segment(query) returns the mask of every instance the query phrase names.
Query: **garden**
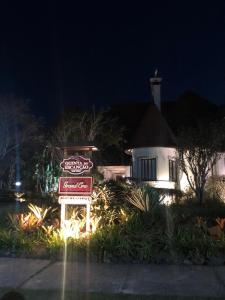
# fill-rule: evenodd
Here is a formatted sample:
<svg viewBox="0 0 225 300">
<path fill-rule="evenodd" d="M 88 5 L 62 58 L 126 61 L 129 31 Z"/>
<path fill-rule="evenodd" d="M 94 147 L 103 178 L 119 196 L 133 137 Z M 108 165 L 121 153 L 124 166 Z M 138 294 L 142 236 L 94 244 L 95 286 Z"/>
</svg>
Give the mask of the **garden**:
<svg viewBox="0 0 225 300">
<path fill-rule="evenodd" d="M 122 180 L 95 184 L 92 200 L 91 211 L 91 233 L 85 233 L 85 207 L 74 208 L 69 206 L 67 210 L 67 222 L 60 229 L 60 209 L 56 197 L 44 197 L 37 200 L 28 200 L 24 202 L 14 204 L 1 211 L 0 236 L 0 256 L 46 258 L 60 261 L 67 246 L 67 260 L 84 260 L 89 259 L 94 262 L 152 263 L 157 264 L 186 264 L 223 265 L 225 261 L 225 204 L 219 193 L 213 192 L 210 185 L 207 191 L 204 203 L 200 206 L 192 194 L 177 194 L 173 196 L 174 202 L 170 205 L 164 204 L 165 191 L 159 191 L 148 186 L 138 186 L 134 184 L 129 184 Z M 219 186 L 216 191 L 221 191 L 221 182 Z M 214 182 L 213 188 L 217 187 Z"/>
<path fill-rule="evenodd" d="M 168 205 L 164 201 L 168 191 L 155 189 L 145 185 L 140 186 L 128 183 L 123 180 L 103 182 L 102 175 L 93 167 L 94 187 L 91 208 L 91 232 L 85 233 L 85 207 L 68 206 L 66 221 L 60 228 L 60 207 L 58 203 L 57 186 L 61 171 L 59 167 L 63 157 L 62 147 L 69 144 L 76 145 L 85 140 L 92 145 L 97 145 L 100 151 L 94 153 L 92 159 L 94 166 L 119 163 L 126 160 L 121 155 L 125 140 L 130 135 L 111 112 L 90 110 L 86 111 L 76 108 L 64 112 L 53 126 L 45 127 L 30 113 L 27 103 L 6 97 L 1 99 L 0 152 L 0 256 L 46 258 L 54 260 L 62 260 L 66 248 L 68 260 L 90 260 L 96 262 L 120 262 L 166 264 L 202 264 L 223 265 L 225 261 L 225 186 L 224 178 L 208 178 L 212 167 L 220 157 L 217 150 L 222 148 L 224 135 L 217 129 L 223 126 L 212 125 L 213 146 L 209 137 L 210 131 L 205 132 L 203 125 L 197 130 L 184 131 L 180 136 L 179 156 L 187 161 L 191 170 L 195 170 L 192 177 L 196 181 L 188 180 L 193 191 L 184 193 L 176 191 L 172 196 L 172 204 Z M 186 174 L 186 166 L 180 159 L 181 170 Z"/>
</svg>

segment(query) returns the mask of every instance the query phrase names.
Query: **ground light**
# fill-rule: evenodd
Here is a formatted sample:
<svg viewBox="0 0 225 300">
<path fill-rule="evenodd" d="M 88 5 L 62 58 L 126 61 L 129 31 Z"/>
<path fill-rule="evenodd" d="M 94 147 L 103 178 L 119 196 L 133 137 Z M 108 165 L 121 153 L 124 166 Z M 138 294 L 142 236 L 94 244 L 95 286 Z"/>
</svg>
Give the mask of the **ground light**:
<svg viewBox="0 0 225 300">
<path fill-rule="evenodd" d="M 18 202 L 25 202 L 26 200 L 24 197 L 25 194 L 21 192 L 16 192 L 14 193 L 15 197 L 15 200 Z"/>
<path fill-rule="evenodd" d="M 15 197 L 15 200 L 18 202 L 23 202 L 25 201 L 24 194 L 25 193 L 20 192 L 20 187 L 22 186 L 22 182 L 20 181 L 16 181 L 15 184 L 16 188 L 16 192 L 14 193 Z"/>
</svg>

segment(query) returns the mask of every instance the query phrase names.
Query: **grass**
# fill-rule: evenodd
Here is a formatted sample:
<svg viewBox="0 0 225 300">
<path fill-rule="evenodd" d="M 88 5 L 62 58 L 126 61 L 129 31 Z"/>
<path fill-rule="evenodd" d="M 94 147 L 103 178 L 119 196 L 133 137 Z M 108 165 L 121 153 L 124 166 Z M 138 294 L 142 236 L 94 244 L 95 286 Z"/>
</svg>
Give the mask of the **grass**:
<svg viewBox="0 0 225 300">
<path fill-rule="evenodd" d="M 143 295 L 139 295 L 117 294 L 94 293 L 81 293 L 69 291 L 65 292 L 65 298 L 62 298 L 61 291 L 51 290 L 45 291 L 47 290 L 16 290 L 24 296 L 26 300 L 107 300 L 163 300 L 218 300 L 223 298 L 205 297 L 194 297 L 172 296 L 157 296 L 153 295 L 149 296 Z M 9 291 L 9 289 L 0 289 L 0 297 L 2 297 L 5 293 Z"/>
</svg>

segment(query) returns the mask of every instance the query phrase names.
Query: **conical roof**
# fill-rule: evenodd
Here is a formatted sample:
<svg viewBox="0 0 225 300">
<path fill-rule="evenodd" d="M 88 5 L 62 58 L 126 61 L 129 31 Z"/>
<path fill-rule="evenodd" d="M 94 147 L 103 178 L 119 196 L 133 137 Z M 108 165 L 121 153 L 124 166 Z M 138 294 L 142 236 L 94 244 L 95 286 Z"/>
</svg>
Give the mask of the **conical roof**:
<svg viewBox="0 0 225 300">
<path fill-rule="evenodd" d="M 129 144 L 129 149 L 145 147 L 176 147 L 176 139 L 166 121 L 159 110 L 154 104 L 150 104 L 147 109 L 136 130 Z"/>
</svg>

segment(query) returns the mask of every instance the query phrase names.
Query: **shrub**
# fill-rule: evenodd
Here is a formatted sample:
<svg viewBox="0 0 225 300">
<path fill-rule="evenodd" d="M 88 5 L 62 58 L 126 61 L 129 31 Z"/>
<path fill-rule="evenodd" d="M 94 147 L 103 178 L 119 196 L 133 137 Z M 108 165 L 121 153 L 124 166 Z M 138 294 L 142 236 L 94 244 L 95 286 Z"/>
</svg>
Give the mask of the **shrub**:
<svg viewBox="0 0 225 300">
<path fill-rule="evenodd" d="M 7 252 L 10 250 L 10 252 L 14 254 L 25 253 L 30 253 L 37 245 L 39 241 L 38 240 L 37 236 L 29 236 L 25 234 L 22 232 L 16 232 L 12 230 L 0 229 L 0 246 L 1 250 Z"/>
<path fill-rule="evenodd" d="M 185 226 L 177 226 L 174 238 L 174 244 L 176 248 L 177 253 L 182 256 L 189 259 L 195 263 L 203 263 L 212 256 L 218 254 L 217 248 L 217 244 L 207 233 L 202 227 L 196 226 L 187 225 Z"/>
<path fill-rule="evenodd" d="M 85 221 L 84 217 L 85 211 L 80 208 L 76 210 L 72 210 L 68 214 L 71 218 L 75 229 L 82 233 L 74 238 L 64 238 L 63 231 L 58 229 L 59 221 L 55 222 L 54 217 L 55 212 L 49 208 L 29 205 L 29 211 L 12 215 L 9 228 L 0 229 L 0 246 L 3 252 L 20 253 L 38 256 L 43 254 L 55 258 L 62 258 L 66 244 L 67 246 L 67 253 L 70 259 L 77 259 L 77 253 L 95 255 L 101 261 L 122 261 L 126 262 L 167 263 L 182 262 L 187 258 L 194 263 L 206 263 L 209 258 L 225 251 L 225 204 L 218 201 L 207 201 L 203 206 L 199 206 L 195 200 L 182 203 L 175 203 L 170 206 L 159 205 L 163 197 L 160 192 L 148 186 L 129 186 L 122 182 L 117 183 L 110 180 L 110 182 L 96 186 L 93 195 L 93 202 L 91 214 L 91 222 L 92 232 L 88 237 L 84 235 Z M 209 228 L 210 223 L 220 228 L 220 234 L 215 237 L 210 235 Z M 130 197 L 132 201 L 126 200 Z"/>
<path fill-rule="evenodd" d="M 224 204 L 225 202 L 225 184 L 224 177 L 222 176 L 211 176 L 207 181 L 205 190 L 207 198 L 211 198 L 210 199 L 222 201 Z"/>
<path fill-rule="evenodd" d="M 51 207 L 46 208 L 44 207 L 39 207 L 35 205 L 29 203 L 28 207 L 29 211 L 26 213 L 12 214 L 8 214 L 9 224 L 10 227 L 17 231 L 33 231 L 39 228 L 44 225 L 44 221 L 45 222 L 48 215 L 48 214 L 52 213 L 56 210 Z"/>
<path fill-rule="evenodd" d="M 128 215 L 132 213 L 131 207 L 127 201 L 126 202 L 124 196 L 126 192 L 127 186 L 120 185 L 114 182 L 110 181 L 111 182 L 101 184 L 94 187 L 94 191 L 92 196 L 91 219 L 92 227 L 101 227 L 109 225 L 120 224 L 127 220 Z"/>
<path fill-rule="evenodd" d="M 92 237 L 90 241 L 90 246 L 91 250 L 95 253 L 99 260 L 103 261 L 106 260 L 115 261 L 138 262 L 153 262 L 155 254 L 165 247 L 163 239 L 162 240 L 163 232 L 160 227 L 156 227 L 152 230 L 146 229 L 146 225 L 143 219 L 141 214 L 134 214 L 129 218 L 127 222 L 119 225 L 109 226 L 98 230 Z"/>
</svg>

